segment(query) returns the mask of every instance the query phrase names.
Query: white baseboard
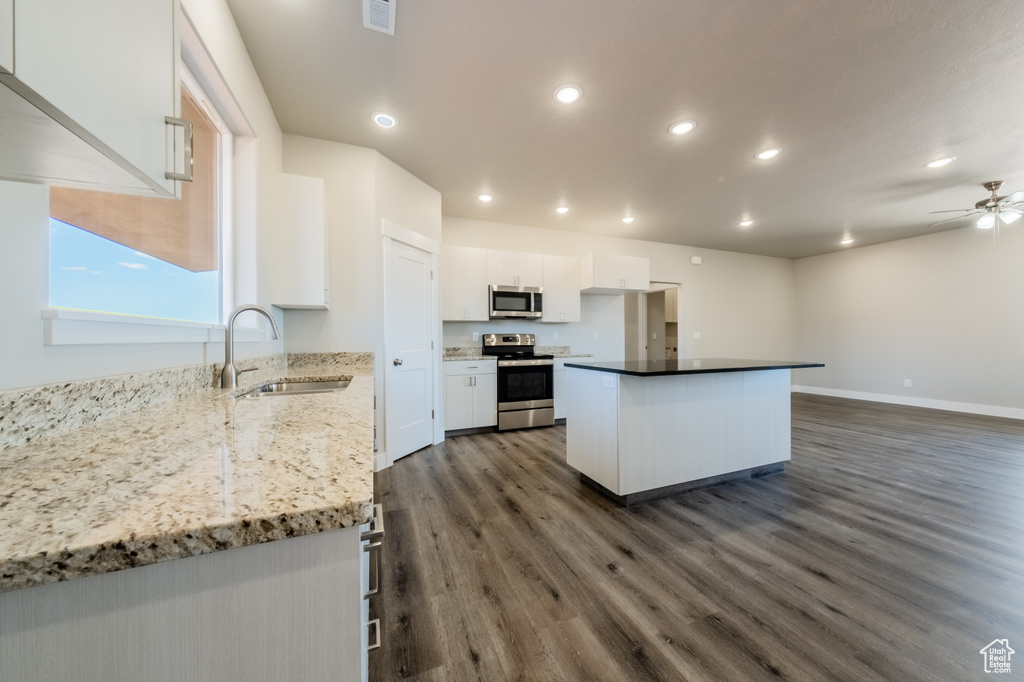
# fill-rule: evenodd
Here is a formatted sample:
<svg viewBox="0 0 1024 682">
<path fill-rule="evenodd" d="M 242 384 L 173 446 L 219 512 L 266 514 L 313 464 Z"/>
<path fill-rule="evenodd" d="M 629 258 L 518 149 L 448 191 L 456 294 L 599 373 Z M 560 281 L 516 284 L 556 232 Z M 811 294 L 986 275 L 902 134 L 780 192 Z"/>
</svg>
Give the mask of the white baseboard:
<svg viewBox="0 0 1024 682">
<path fill-rule="evenodd" d="M 911 406 L 1015 419 L 1024 420 L 1024 409 L 921 398 L 864 392 L 794 385 L 790 391 L 837 397 Z"/>
<path fill-rule="evenodd" d="M 386 468 L 390 466 L 388 462 L 386 452 L 381 451 L 373 452 L 373 470 L 376 472 Z"/>
</svg>

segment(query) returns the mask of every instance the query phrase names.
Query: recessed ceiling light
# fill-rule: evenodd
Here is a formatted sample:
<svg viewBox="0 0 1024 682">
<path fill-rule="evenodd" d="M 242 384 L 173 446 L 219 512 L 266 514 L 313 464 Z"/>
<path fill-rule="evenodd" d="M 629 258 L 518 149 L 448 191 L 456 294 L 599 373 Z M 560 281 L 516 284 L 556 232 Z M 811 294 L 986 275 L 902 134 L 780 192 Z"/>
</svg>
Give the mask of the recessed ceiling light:
<svg viewBox="0 0 1024 682">
<path fill-rule="evenodd" d="M 854 239 L 850 237 L 848 237 L 841 240 L 840 244 L 843 245 L 848 245 L 853 243 Z"/>
<path fill-rule="evenodd" d="M 948 157 L 939 159 L 926 164 L 927 167 L 932 168 L 939 168 L 945 166 L 949 164 L 957 158 L 955 157 Z"/>
<path fill-rule="evenodd" d="M 631 216 L 627 216 L 622 218 L 622 222 L 628 224 L 633 222 L 634 218 Z"/>
<path fill-rule="evenodd" d="M 582 95 L 582 89 L 578 86 L 569 84 L 561 86 L 555 91 L 554 96 L 557 100 L 563 103 L 572 103 L 579 99 Z"/>
<path fill-rule="evenodd" d="M 739 221 L 739 226 L 744 228 L 749 227 L 753 225 L 754 221 L 750 219 L 747 219 L 740 222 Z"/>
<path fill-rule="evenodd" d="M 756 158 L 760 160 L 767 160 L 771 159 L 775 157 L 781 153 L 781 148 L 770 148 L 772 149 L 767 149 L 756 154 Z"/>
<path fill-rule="evenodd" d="M 483 194 L 479 195 L 478 199 L 482 202 L 489 202 L 491 201 L 493 197 L 491 195 Z"/>
<path fill-rule="evenodd" d="M 560 214 L 564 214 L 568 212 L 569 208 L 565 206 L 561 206 L 557 208 L 556 207 L 556 212 Z"/>
<path fill-rule="evenodd" d="M 395 127 L 397 120 L 389 114 L 381 112 L 376 112 L 372 116 L 373 121 L 382 127 L 386 128 Z"/>
<path fill-rule="evenodd" d="M 676 123 L 671 126 L 669 132 L 675 135 L 683 135 L 693 130 L 697 126 L 696 122 L 687 120 Z"/>
</svg>

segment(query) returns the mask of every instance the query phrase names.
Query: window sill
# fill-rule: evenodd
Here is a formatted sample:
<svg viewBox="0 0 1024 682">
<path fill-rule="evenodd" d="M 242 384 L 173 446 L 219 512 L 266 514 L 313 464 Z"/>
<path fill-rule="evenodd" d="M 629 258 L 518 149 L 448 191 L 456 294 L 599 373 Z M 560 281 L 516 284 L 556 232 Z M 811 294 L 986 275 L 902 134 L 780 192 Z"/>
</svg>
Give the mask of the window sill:
<svg viewBox="0 0 1024 682">
<path fill-rule="evenodd" d="M 44 327 L 44 346 L 71 345 L 166 343 L 224 343 L 225 325 L 160 319 L 137 316 L 92 312 L 55 308 L 41 310 Z M 266 329 L 235 327 L 235 342 L 262 342 L 271 340 Z"/>
</svg>

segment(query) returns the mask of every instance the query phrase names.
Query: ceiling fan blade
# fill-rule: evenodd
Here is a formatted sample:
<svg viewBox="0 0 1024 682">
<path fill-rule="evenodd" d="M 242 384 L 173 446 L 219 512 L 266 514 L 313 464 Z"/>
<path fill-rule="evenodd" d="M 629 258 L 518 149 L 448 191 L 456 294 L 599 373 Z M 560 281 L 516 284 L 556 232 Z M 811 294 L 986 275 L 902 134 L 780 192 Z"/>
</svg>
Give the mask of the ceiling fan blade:
<svg viewBox="0 0 1024 682">
<path fill-rule="evenodd" d="M 1024 190 L 1019 190 L 1010 194 L 1003 198 L 1000 202 L 1003 206 L 1019 203 L 1024 200 Z"/>
<path fill-rule="evenodd" d="M 928 212 L 930 214 L 944 213 L 951 212 L 968 212 L 978 210 L 976 209 L 952 209 L 948 210 L 944 210 Z"/>
<path fill-rule="evenodd" d="M 928 225 L 929 227 L 953 221 L 962 219 L 974 214 L 967 214 L 962 216 L 956 216 L 943 220 L 933 223 Z"/>
</svg>

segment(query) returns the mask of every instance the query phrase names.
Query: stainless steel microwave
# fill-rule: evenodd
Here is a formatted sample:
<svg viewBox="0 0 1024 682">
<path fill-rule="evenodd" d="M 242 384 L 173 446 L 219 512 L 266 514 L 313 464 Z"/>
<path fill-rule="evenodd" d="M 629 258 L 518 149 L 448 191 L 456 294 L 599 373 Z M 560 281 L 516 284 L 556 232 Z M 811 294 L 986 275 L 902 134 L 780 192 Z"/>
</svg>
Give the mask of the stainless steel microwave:
<svg viewBox="0 0 1024 682">
<path fill-rule="evenodd" d="M 542 302 L 543 289 L 539 287 L 526 287 L 499 285 L 489 285 L 490 319 L 540 319 L 543 313 Z"/>
</svg>

